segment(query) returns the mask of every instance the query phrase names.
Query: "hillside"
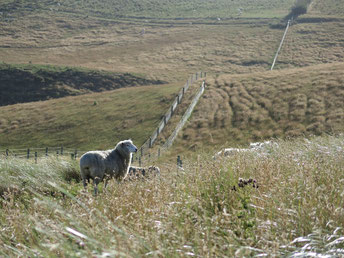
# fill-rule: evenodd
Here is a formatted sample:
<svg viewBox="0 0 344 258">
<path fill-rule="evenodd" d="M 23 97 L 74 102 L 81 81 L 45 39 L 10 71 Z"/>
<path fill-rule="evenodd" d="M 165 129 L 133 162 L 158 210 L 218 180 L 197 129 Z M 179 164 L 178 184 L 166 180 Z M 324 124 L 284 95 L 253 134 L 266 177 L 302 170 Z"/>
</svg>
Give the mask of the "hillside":
<svg viewBox="0 0 344 258">
<path fill-rule="evenodd" d="M 34 147 L 42 147 L 61 146 L 77 148 L 82 150 L 111 148 L 120 140 L 131 137 L 138 146 L 144 142 L 159 123 L 163 114 L 169 107 L 175 97 L 175 93 L 180 89 L 180 84 L 168 84 L 163 86 L 159 85 L 126 88 L 98 93 L 93 93 L 77 96 L 73 96 L 50 100 L 5 106 L 0 107 L 0 149 L 8 148 L 12 149 Z"/>
<path fill-rule="evenodd" d="M 343 196 L 344 136 L 335 137 L 313 137 L 307 140 L 301 138 L 290 141 L 279 140 L 266 151 L 255 153 L 237 153 L 230 157 L 214 160 L 211 153 L 196 152 L 198 159 L 184 159 L 184 170 L 177 170 L 174 162 L 158 164 L 161 169 L 161 176 L 145 180 L 135 180 L 118 183 L 111 180 L 105 190 L 100 183 L 100 194 L 96 197 L 92 196 L 92 185 L 84 192 L 78 171 L 78 162 L 69 158 L 42 158 L 36 164 L 31 160 L 11 158 L 0 160 L 0 225 L 0 252 L 2 256 L 47 257 L 103 257 L 107 256 L 116 257 L 191 257 L 339 257 L 343 256 L 344 213 L 343 208 Z M 256 183 L 239 184 L 250 179 Z"/>
<path fill-rule="evenodd" d="M 241 75 L 221 75 L 213 79 L 207 78 L 207 88 L 201 100 L 195 110 L 188 124 L 179 137 L 177 147 L 193 149 L 197 146 L 215 145 L 230 146 L 276 137 L 281 138 L 315 134 L 344 132 L 344 63 L 333 64 L 313 66 L 305 68 L 283 70 Z"/>
<path fill-rule="evenodd" d="M 130 87 L 140 85 L 144 85 L 161 84 L 161 81 L 148 80 L 131 74 L 125 74 L 113 73 L 102 71 L 94 71 L 78 68 L 49 66 L 27 65 L 8 65 L 0 64 L 0 106 L 3 106 L 12 104 L 39 101 L 55 98 L 60 98 L 68 96 L 73 96 L 87 93 L 107 91 L 125 87 Z"/>
<path fill-rule="evenodd" d="M 245 0 L 234 0 L 230 1 L 222 0 L 213 1 L 193 0 L 172 0 L 168 1 L 150 0 L 143 0 L 139 1 L 131 0 L 127 1 L 121 0 L 105 0 L 101 1 L 88 0 L 84 1 L 62 0 L 44 0 L 27 2 L 23 1 L 5 0 L 0 6 L 0 11 L 5 12 L 16 12 L 21 14 L 34 13 L 38 13 L 43 11 L 72 13 L 82 15 L 89 15 L 107 18 L 173 18 L 212 18 L 223 17 L 227 18 L 243 16 L 244 17 L 278 17 L 282 16 L 288 12 L 288 8 L 292 5 L 293 0 L 284 1 L 278 0 L 273 1 L 265 0 L 260 1 L 259 8 L 253 1 Z"/>
</svg>

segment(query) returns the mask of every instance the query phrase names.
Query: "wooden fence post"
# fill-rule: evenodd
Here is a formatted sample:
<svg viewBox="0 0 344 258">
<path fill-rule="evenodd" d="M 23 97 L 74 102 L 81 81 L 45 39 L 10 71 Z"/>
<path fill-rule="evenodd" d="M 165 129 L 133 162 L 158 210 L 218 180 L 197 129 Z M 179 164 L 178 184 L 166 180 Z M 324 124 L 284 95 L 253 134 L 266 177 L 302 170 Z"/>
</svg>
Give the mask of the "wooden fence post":
<svg viewBox="0 0 344 258">
<path fill-rule="evenodd" d="M 48 156 L 48 147 L 46 147 L 46 151 L 45 155 Z"/>
<path fill-rule="evenodd" d="M 141 153 L 140 155 L 142 158 L 143 154 L 143 147 L 141 147 Z"/>
<path fill-rule="evenodd" d="M 164 126 L 166 126 L 167 122 L 167 119 L 165 114 L 163 118 L 164 122 Z"/>
<path fill-rule="evenodd" d="M 149 141 L 149 148 L 153 147 L 152 146 L 152 138 L 150 136 Z"/>
<path fill-rule="evenodd" d="M 37 160 L 38 154 L 39 153 L 35 152 L 35 162 L 37 165 Z"/>
<path fill-rule="evenodd" d="M 158 158 L 160 158 L 160 147 L 158 150 Z"/>
<path fill-rule="evenodd" d="M 9 149 L 6 149 L 6 157 L 10 156 L 9 155 Z"/>
<path fill-rule="evenodd" d="M 27 159 L 31 158 L 30 157 L 30 149 L 27 149 Z"/>
<path fill-rule="evenodd" d="M 141 157 L 139 157 L 139 167 L 141 167 Z"/>
<path fill-rule="evenodd" d="M 63 146 L 61 146 L 60 153 L 62 157 L 63 154 Z"/>
</svg>

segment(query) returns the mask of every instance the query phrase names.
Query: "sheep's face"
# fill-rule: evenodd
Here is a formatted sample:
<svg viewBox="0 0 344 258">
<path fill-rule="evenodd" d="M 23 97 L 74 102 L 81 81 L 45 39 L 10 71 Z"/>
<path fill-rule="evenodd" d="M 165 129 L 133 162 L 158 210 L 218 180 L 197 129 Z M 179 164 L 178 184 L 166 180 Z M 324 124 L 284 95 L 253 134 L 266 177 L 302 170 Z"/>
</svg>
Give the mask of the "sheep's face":
<svg viewBox="0 0 344 258">
<path fill-rule="evenodd" d="M 123 141 L 121 144 L 122 147 L 127 149 L 130 152 L 137 152 L 137 147 L 133 144 L 131 140 L 125 140 L 127 141 Z"/>
</svg>

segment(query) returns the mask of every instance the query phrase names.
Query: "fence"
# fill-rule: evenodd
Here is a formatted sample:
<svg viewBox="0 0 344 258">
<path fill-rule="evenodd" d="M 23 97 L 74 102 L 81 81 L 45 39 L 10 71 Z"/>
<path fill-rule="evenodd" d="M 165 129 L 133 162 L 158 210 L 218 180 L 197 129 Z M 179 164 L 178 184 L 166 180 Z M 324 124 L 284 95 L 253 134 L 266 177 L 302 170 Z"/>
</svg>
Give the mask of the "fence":
<svg viewBox="0 0 344 258">
<path fill-rule="evenodd" d="M 134 160 L 139 162 L 140 163 L 143 156 L 147 156 L 150 157 L 149 149 L 152 148 L 153 145 L 157 138 L 173 115 L 175 110 L 181 102 L 182 99 L 192 83 L 197 80 L 201 78 L 205 78 L 206 76 L 206 72 L 198 72 L 194 74 L 187 80 L 187 81 L 183 87 L 178 93 L 175 100 L 174 101 L 168 110 L 164 115 L 162 119 L 155 130 L 153 132 L 149 138 L 145 141 L 139 149 L 139 154 L 135 155 Z M 159 155 L 160 157 L 160 152 Z"/>
<path fill-rule="evenodd" d="M 5 157 L 13 157 L 31 159 L 35 158 L 36 163 L 38 158 L 46 157 L 51 156 L 69 156 L 73 159 L 75 159 L 87 151 L 83 151 L 76 149 L 69 148 L 65 148 L 62 146 L 60 147 L 54 147 L 36 148 L 14 149 L 1 149 L 0 152 L 0 158 Z"/>
<path fill-rule="evenodd" d="M 163 145 L 157 148 L 152 153 L 152 145 L 150 145 L 146 146 L 146 142 L 140 149 L 140 153 L 133 158 L 133 162 L 138 162 L 138 163 L 140 167 L 143 163 L 145 164 L 155 160 L 160 157 L 162 153 L 167 151 L 172 145 L 176 137 L 185 124 L 187 120 L 191 115 L 192 112 L 199 100 L 203 93 L 205 89 L 205 81 L 203 80 L 198 92 L 197 92 L 188 108 L 180 120 L 175 129 Z"/>
<path fill-rule="evenodd" d="M 288 20 L 286 28 L 283 36 L 278 49 L 275 55 L 272 65 L 270 70 L 273 70 L 275 63 L 277 59 L 279 53 L 283 44 L 285 38 L 290 25 L 291 20 Z"/>
<path fill-rule="evenodd" d="M 139 149 L 138 154 L 133 157 L 133 161 L 138 161 L 141 166 L 141 160 L 145 155 L 145 159 L 150 160 L 151 156 L 149 150 L 153 145 L 155 141 L 173 115 L 175 110 L 181 102 L 184 95 L 191 85 L 198 79 L 206 77 L 206 72 L 197 72 L 190 77 L 187 81 L 183 87 L 178 93 L 174 101 L 168 110 L 164 115 L 158 126 L 151 135 L 142 145 Z M 34 158 L 36 162 L 38 158 L 50 156 L 54 155 L 59 156 L 70 156 L 73 160 L 85 153 L 87 151 L 83 151 L 75 149 L 60 147 L 46 147 L 44 148 L 38 148 L 16 149 L 0 149 L 0 158 L 5 157 L 13 156 L 13 157 L 30 159 Z M 156 157 L 160 157 L 160 150 L 159 148 Z M 200 89 L 204 89 L 204 81 Z M 199 96 L 199 91 L 198 93 L 196 96 Z M 177 134 L 178 132 L 174 133 Z"/>
</svg>

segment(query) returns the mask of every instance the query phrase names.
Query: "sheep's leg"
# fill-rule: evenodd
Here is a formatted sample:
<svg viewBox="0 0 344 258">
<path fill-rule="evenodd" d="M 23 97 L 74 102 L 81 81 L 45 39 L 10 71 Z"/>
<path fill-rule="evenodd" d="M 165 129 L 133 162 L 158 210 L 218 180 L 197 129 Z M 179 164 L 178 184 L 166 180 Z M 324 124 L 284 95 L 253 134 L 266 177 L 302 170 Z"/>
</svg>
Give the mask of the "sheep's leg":
<svg viewBox="0 0 344 258">
<path fill-rule="evenodd" d="M 83 184 L 85 191 L 87 187 L 87 182 L 86 178 L 83 178 Z"/>
<path fill-rule="evenodd" d="M 105 189 L 108 183 L 109 179 L 109 177 L 106 177 L 104 185 L 104 189 Z"/>
<path fill-rule="evenodd" d="M 97 195 L 98 191 L 98 187 L 97 187 L 100 181 L 100 178 L 99 177 L 95 177 L 95 179 L 93 181 L 94 188 L 94 192 L 95 196 Z"/>
</svg>

